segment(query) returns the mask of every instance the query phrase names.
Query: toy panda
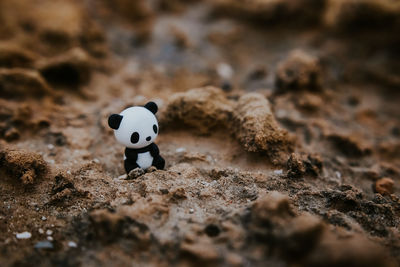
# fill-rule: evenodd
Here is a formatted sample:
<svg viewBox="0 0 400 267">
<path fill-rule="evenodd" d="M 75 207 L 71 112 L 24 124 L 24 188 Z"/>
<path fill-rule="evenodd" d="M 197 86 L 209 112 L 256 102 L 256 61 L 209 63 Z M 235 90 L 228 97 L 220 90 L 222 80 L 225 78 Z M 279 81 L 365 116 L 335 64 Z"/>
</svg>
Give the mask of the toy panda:
<svg viewBox="0 0 400 267">
<path fill-rule="evenodd" d="M 152 166 L 156 167 L 158 169 L 163 169 L 165 165 L 165 160 L 160 156 L 158 147 L 154 142 L 158 134 L 159 129 L 157 120 L 155 115 L 158 110 L 157 105 L 153 102 L 149 102 L 144 106 L 136 106 L 125 109 L 119 114 L 113 114 L 108 117 L 108 125 L 114 130 L 114 134 L 118 142 L 126 146 L 124 158 L 124 166 L 127 173 L 136 168 L 146 169 Z"/>
</svg>

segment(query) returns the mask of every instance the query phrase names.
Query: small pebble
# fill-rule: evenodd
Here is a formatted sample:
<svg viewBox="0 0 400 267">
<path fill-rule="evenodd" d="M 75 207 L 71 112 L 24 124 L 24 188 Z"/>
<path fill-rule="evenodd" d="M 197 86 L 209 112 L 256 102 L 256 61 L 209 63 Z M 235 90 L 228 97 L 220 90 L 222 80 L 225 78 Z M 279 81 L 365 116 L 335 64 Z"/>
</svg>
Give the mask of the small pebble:
<svg viewBox="0 0 400 267">
<path fill-rule="evenodd" d="M 182 147 L 180 147 L 176 149 L 176 153 L 181 153 L 186 151 L 186 148 Z"/>
<path fill-rule="evenodd" d="M 220 77 L 224 79 L 228 79 L 228 80 L 233 76 L 233 72 L 234 72 L 232 68 L 229 64 L 225 63 L 221 63 L 217 65 L 217 72 Z"/>
<path fill-rule="evenodd" d="M 44 216 L 42 216 L 41 220 L 44 221 L 46 221 L 48 219 Z"/>
<path fill-rule="evenodd" d="M 192 208 L 190 208 L 189 211 L 190 214 L 193 214 L 194 213 L 194 209 Z"/>
<path fill-rule="evenodd" d="M 39 227 L 38 231 L 40 234 L 44 234 L 44 230 L 40 228 Z"/>
<path fill-rule="evenodd" d="M 274 170 L 274 174 L 281 175 L 283 172 L 283 170 L 281 169 L 279 170 Z"/>
<path fill-rule="evenodd" d="M 54 145 L 52 144 L 48 144 L 47 146 L 49 150 L 53 150 L 54 149 Z"/>
<path fill-rule="evenodd" d="M 394 190 L 394 183 L 393 179 L 386 177 L 385 177 L 376 181 L 374 187 L 375 192 L 379 193 L 383 195 L 388 195 L 393 194 Z"/>
<path fill-rule="evenodd" d="M 126 179 L 127 178 L 127 174 L 125 174 L 118 176 L 117 179 Z"/>
<path fill-rule="evenodd" d="M 46 233 L 46 235 L 52 235 L 53 233 L 53 231 L 51 230 L 47 230 Z"/>
<path fill-rule="evenodd" d="M 53 237 L 51 236 L 47 236 L 47 240 L 52 241 L 53 241 Z"/>
<path fill-rule="evenodd" d="M 341 179 L 341 175 L 342 176 L 340 172 L 338 171 L 336 171 L 335 174 L 338 179 Z"/>
<path fill-rule="evenodd" d="M 94 161 L 92 162 L 94 162 L 98 164 L 100 163 L 100 160 L 96 158 L 92 160 Z"/>
<path fill-rule="evenodd" d="M 71 171 L 69 170 L 68 169 L 67 174 L 71 174 Z"/>
<path fill-rule="evenodd" d="M 16 236 L 17 239 L 28 239 L 32 237 L 30 236 L 32 236 L 30 232 L 23 232 L 21 233 L 17 233 Z"/>
<path fill-rule="evenodd" d="M 77 247 L 77 243 L 76 243 L 73 241 L 69 241 L 68 244 L 69 247 L 76 248 Z"/>
<path fill-rule="evenodd" d="M 34 246 L 35 249 L 52 249 L 54 248 L 54 244 L 53 246 L 52 242 L 48 241 L 41 241 L 37 242 Z"/>
</svg>

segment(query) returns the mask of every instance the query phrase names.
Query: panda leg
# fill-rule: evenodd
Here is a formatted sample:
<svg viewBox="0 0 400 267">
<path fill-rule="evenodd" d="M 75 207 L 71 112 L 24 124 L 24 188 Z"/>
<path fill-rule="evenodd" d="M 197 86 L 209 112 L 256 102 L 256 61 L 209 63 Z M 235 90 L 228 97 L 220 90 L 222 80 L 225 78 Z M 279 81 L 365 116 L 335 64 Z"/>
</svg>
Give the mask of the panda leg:
<svg viewBox="0 0 400 267">
<path fill-rule="evenodd" d="M 156 155 L 158 156 L 154 157 L 153 161 L 152 166 L 156 167 L 156 168 L 161 170 L 164 169 L 165 165 L 165 161 L 160 155 Z"/>
<path fill-rule="evenodd" d="M 135 162 L 127 161 L 129 160 L 124 160 L 124 166 L 127 174 L 129 174 L 130 171 L 136 168 L 140 168 L 139 165 Z"/>
</svg>

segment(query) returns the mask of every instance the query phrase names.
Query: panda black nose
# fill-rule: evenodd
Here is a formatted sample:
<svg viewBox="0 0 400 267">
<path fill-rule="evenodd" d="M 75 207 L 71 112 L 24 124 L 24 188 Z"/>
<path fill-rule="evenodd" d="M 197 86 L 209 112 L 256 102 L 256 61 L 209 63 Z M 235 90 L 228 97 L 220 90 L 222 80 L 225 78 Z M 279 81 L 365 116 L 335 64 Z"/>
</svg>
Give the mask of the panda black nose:
<svg viewBox="0 0 400 267">
<path fill-rule="evenodd" d="M 150 141 L 151 140 L 151 136 L 148 136 L 146 139 L 146 141 Z"/>
</svg>

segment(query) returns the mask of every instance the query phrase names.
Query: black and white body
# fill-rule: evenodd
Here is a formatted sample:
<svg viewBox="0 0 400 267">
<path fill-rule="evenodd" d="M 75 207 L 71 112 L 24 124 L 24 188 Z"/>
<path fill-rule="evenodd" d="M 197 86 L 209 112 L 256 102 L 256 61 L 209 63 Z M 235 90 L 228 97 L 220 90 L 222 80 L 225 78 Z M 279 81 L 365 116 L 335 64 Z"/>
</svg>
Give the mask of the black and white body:
<svg viewBox="0 0 400 267">
<path fill-rule="evenodd" d="M 111 128 L 114 129 L 114 134 L 118 142 L 125 145 L 124 166 L 127 173 L 136 168 L 146 169 L 152 166 L 156 167 L 158 169 L 163 169 L 165 165 L 165 160 L 160 156 L 158 147 L 154 142 L 158 134 L 158 123 L 155 115 L 158 109 L 157 105 L 153 102 L 149 102 L 144 106 L 136 106 L 125 109 L 119 114 L 112 114 L 108 119 L 108 123 Z"/>
</svg>

